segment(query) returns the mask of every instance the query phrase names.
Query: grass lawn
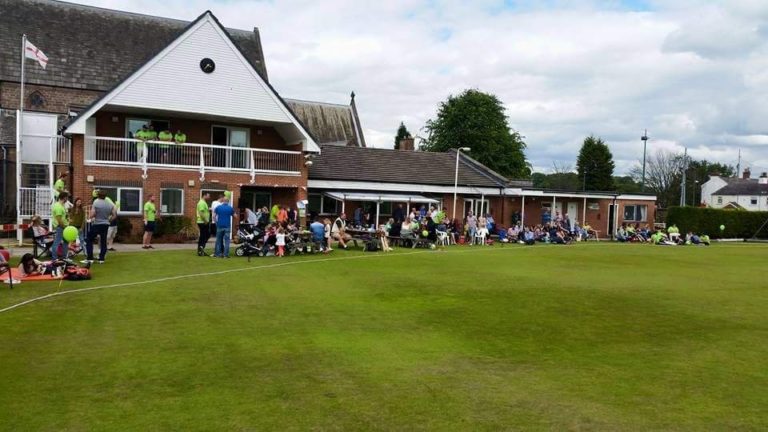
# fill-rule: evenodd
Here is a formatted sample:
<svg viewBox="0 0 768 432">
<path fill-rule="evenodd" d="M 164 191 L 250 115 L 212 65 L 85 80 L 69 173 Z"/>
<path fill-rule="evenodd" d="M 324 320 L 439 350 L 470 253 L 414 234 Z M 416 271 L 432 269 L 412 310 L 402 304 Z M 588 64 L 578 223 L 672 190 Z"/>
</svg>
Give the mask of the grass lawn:
<svg viewBox="0 0 768 432">
<path fill-rule="evenodd" d="M 572 246 L 451 247 L 444 251 L 398 251 L 387 256 L 338 251 L 329 256 L 218 260 L 194 257 L 194 251 L 113 254 L 105 266 L 95 266 L 93 281 L 63 283 L 62 290 L 225 270 L 233 272 L 95 290 L 59 296 L 0 313 L 0 430 L 11 430 L 415 430 L 768 430 L 768 283 L 765 272 L 768 247 L 759 244 L 668 248 L 639 245 L 581 244 Z M 24 283 L 12 291 L 0 285 L 0 308 L 58 290 L 58 283 Z"/>
</svg>

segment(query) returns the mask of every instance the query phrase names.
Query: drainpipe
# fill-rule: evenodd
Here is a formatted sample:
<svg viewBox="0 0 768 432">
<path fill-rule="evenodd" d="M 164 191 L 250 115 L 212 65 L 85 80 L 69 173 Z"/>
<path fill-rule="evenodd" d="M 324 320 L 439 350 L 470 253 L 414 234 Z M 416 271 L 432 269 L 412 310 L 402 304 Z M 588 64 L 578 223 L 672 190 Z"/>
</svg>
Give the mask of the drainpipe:
<svg viewBox="0 0 768 432">
<path fill-rule="evenodd" d="M 6 200 L 8 195 L 7 190 L 8 192 L 7 181 L 7 150 L 6 146 L 1 146 L 3 158 L 3 163 L 2 170 L 3 168 L 2 180 L 3 184 L 2 197 L 0 200 L 0 208 L 5 212 L 6 204 Z"/>
</svg>

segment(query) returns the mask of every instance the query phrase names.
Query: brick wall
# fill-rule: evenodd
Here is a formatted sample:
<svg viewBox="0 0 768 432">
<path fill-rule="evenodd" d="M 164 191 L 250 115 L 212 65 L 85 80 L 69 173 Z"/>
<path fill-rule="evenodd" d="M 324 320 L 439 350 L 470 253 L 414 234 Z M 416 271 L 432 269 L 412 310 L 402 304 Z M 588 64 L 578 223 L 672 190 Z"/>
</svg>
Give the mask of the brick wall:
<svg viewBox="0 0 768 432">
<path fill-rule="evenodd" d="M 83 106 L 87 106 L 103 94 L 102 92 L 87 90 L 25 84 L 25 109 L 44 112 L 67 114 L 69 109 L 72 104 Z M 19 83 L 9 82 L 4 81 L 0 83 L 0 107 L 7 109 L 18 109 L 19 105 L 20 87 Z M 40 106 L 32 106 L 30 103 L 30 96 L 38 91 L 45 103 Z"/>
</svg>

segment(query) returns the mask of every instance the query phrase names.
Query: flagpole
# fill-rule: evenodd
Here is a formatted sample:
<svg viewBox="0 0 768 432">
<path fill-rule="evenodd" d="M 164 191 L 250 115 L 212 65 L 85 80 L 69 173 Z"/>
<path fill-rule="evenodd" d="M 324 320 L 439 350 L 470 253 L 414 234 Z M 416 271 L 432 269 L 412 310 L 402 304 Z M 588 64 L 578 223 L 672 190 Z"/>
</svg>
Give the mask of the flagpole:
<svg viewBox="0 0 768 432">
<path fill-rule="evenodd" d="M 21 162 L 23 135 L 23 122 L 25 83 L 25 66 L 26 34 L 23 34 L 21 48 L 21 66 L 20 89 L 20 96 L 19 115 L 17 129 L 16 167 L 16 182 L 17 190 L 16 197 L 17 219 L 17 237 L 18 245 L 22 246 L 23 232 L 21 226 L 23 222 L 21 217 L 22 181 L 22 166 Z"/>
</svg>

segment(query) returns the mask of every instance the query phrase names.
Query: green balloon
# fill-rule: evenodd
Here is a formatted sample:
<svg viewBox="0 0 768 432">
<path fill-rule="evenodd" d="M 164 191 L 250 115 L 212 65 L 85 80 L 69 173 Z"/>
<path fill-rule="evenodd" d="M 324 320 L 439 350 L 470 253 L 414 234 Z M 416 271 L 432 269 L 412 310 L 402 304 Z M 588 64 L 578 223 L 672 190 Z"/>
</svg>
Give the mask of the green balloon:
<svg viewBox="0 0 768 432">
<path fill-rule="evenodd" d="M 721 224 L 719 228 L 720 228 L 721 232 L 722 231 L 725 229 L 725 225 L 723 225 Z"/>
<path fill-rule="evenodd" d="M 63 237 L 66 242 L 74 242 L 78 237 L 78 230 L 76 227 L 72 226 L 67 226 L 63 231 Z"/>
</svg>

